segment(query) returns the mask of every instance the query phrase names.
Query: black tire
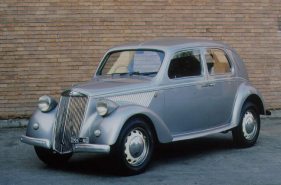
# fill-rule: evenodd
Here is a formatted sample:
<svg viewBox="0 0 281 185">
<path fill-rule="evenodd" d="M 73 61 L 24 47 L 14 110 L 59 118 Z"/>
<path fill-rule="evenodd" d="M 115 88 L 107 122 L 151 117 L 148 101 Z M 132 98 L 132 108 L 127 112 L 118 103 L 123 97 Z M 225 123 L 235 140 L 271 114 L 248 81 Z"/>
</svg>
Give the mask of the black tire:
<svg viewBox="0 0 281 185">
<path fill-rule="evenodd" d="M 237 127 L 232 130 L 233 139 L 236 146 L 244 148 L 253 146 L 256 142 L 258 138 L 260 130 L 260 116 L 257 108 L 255 104 L 248 102 L 246 102 L 243 106 L 241 112 L 239 123 Z"/>
<path fill-rule="evenodd" d="M 69 160 L 72 155 L 72 153 L 66 154 L 61 154 L 55 153 L 51 150 L 35 146 L 34 148 L 37 155 L 39 159 L 45 163 L 46 164 L 53 167 L 61 167 L 65 164 L 66 164 L 68 160 Z"/>
<path fill-rule="evenodd" d="M 154 137 L 150 128 L 144 120 L 140 119 L 130 119 L 125 125 L 122 129 L 116 143 L 112 147 L 112 153 L 111 153 L 117 168 L 119 174 L 124 175 L 135 175 L 140 173 L 144 171 L 148 165 L 151 159 L 153 153 L 154 147 Z"/>
</svg>

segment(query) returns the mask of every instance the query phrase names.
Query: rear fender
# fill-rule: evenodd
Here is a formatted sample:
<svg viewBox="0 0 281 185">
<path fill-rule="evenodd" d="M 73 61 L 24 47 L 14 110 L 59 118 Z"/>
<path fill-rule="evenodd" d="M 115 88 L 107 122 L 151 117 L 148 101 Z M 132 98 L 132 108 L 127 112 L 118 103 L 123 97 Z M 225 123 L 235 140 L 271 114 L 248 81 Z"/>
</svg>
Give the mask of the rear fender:
<svg viewBox="0 0 281 185">
<path fill-rule="evenodd" d="M 239 123 L 240 118 L 241 110 L 244 104 L 248 97 L 249 97 L 252 95 L 254 95 L 258 97 L 261 103 L 262 108 L 259 109 L 264 110 L 264 102 L 262 97 L 258 90 L 256 89 L 248 83 L 247 82 L 243 82 L 238 89 L 236 96 L 236 98 L 233 110 L 231 122 L 232 126 L 233 127 L 237 126 Z M 264 112 L 259 112 L 262 114 L 264 114 Z"/>
</svg>

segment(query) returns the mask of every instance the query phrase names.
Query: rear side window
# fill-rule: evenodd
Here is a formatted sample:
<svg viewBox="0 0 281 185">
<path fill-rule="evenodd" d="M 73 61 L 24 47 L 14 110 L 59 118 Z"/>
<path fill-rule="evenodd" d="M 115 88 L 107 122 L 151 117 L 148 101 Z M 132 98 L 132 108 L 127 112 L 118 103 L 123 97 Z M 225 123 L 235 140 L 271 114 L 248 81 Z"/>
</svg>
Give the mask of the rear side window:
<svg viewBox="0 0 281 185">
<path fill-rule="evenodd" d="M 200 50 L 191 50 L 189 51 L 183 51 L 176 53 L 170 63 L 168 74 L 169 78 L 173 79 L 176 78 L 186 77 L 197 76 L 201 75 L 202 70 L 201 63 L 200 54 Z"/>
<path fill-rule="evenodd" d="M 231 67 L 230 63 L 226 54 L 223 50 L 217 49 L 208 49 L 205 54 L 206 64 L 207 62 L 208 71 L 210 75 L 219 75 L 226 74 L 231 72 Z"/>
</svg>

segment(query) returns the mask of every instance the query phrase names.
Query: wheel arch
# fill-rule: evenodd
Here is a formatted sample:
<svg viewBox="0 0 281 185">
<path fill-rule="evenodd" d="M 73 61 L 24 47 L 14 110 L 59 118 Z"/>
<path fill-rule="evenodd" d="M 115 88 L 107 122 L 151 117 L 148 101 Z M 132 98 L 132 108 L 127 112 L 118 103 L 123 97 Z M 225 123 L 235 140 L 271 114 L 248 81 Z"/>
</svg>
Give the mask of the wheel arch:
<svg viewBox="0 0 281 185">
<path fill-rule="evenodd" d="M 172 140 L 172 136 L 168 128 L 163 121 L 158 115 L 148 108 L 136 105 L 128 105 L 120 107 L 107 117 L 103 118 L 103 119 L 100 124 L 99 128 L 103 134 L 95 141 L 100 144 L 114 145 L 117 140 L 125 124 L 128 124 L 129 120 L 133 119 L 138 118 L 144 119 L 147 123 L 154 135 L 160 143 L 164 143 L 171 142 Z"/>
<path fill-rule="evenodd" d="M 243 105 L 247 102 L 251 102 L 257 106 L 259 112 L 258 113 L 262 115 L 266 114 L 265 110 L 264 102 L 262 97 L 258 90 L 256 89 L 247 82 L 245 82 L 240 85 L 237 91 L 234 105 L 232 114 L 231 123 L 232 127 L 236 127 L 239 123 L 240 116 Z"/>
<path fill-rule="evenodd" d="M 153 135 L 153 137 L 156 142 L 156 143 L 160 143 L 156 130 L 155 125 L 154 126 L 152 119 L 151 121 L 150 117 L 142 113 L 138 113 L 138 114 L 133 115 L 127 119 L 121 130 L 132 120 L 135 119 L 140 119 L 144 121 L 145 121 L 145 122 L 151 130 Z"/>
<path fill-rule="evenodd" d="M 250 102 L 257 106 L 257 108 L 259 112 L 257 112 L 261 115 L 264 115 L 265 113 L 265 111 L 263 103 L 261 99 L 258 95 L 254 94 L 252 94 L 248 96 L 244 102 L 243 105 L 247 103 L 248 102 Z"/>
</svg>

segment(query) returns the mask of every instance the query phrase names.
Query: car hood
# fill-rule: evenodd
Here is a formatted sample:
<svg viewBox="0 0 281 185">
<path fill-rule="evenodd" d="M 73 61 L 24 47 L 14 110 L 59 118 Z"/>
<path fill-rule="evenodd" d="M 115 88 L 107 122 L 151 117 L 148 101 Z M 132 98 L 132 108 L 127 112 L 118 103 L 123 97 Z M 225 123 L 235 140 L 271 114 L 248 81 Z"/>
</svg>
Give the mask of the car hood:
<svg viewBox="0 0 281 185">
<path fill-rule="evenodd" d="M 71 91 L 79 92 L 85 94 L 89 96 L 108 96 L 112 94 L 116 95 L 117 94 L 122 94 L 127 92 L 138 91 L 142 91 L 145 89 L 149 89 L 152 85 L 152 84 L 151 80 L 144 79 L 124 78 L 119 78 L 117 79 L 94 79 L 88 82 L 79 84 L 76 85 L 71 88 Z"/>
</svg>

